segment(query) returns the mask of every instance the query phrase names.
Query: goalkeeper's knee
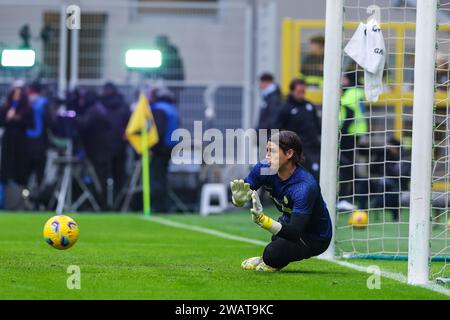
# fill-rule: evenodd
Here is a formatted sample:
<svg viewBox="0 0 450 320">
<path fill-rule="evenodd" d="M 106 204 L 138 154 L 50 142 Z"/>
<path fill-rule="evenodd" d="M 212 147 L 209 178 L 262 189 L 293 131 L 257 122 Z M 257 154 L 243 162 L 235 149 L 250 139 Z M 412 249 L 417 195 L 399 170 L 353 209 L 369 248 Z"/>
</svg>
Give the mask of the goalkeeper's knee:
<svg viewBox="0 0 450 320">
<path fill-rule="evenodd" d="M 269 244 L 264 250 L 262 259 L 265 264 L 273 268 L 280 269 L 281 269 L 288 265 L 290 261 L 287 258 L 279 248 L 275 248 L 275 247 Z"/>
</svg>

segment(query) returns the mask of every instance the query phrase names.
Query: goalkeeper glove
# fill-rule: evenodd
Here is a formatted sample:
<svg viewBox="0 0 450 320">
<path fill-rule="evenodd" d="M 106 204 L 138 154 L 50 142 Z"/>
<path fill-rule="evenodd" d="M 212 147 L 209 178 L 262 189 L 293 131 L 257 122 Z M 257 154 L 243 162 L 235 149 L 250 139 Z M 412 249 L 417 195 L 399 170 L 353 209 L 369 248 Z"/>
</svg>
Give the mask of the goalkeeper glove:
<svg viewBox="0 0 450 320">
<path fill-rule="evenodd" d="M 246 184 L 243 179 L 239 180 L 234 180 L 230 182 L 230 187 L 232 194 L 232 202 L 234 206 L 238 207 L 242 207 L 245 203 L 251 199 L 251 195 L 252 191 L 250 190 L 250 186 L 247 182 Z"/>
<path fill-rule="evenodd" d="M 278 222 L 267 216 L 263 212 L 263 208 L 257 192 L 254 190 L 251 196 L 252 198 L 252 207 L 250 210 L 252 214 L 253 223 L 254 222 L 264 229 L 269 231 L 275 235 L 281 230 L 282 225 Z"/>
</svg>

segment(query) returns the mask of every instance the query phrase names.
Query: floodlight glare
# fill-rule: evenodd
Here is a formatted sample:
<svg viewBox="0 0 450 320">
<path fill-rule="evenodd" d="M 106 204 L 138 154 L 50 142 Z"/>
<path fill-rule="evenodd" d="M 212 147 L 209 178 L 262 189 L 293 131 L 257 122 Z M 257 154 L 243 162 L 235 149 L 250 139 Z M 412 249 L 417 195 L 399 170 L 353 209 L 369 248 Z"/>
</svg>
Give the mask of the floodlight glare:
<svg viewBox="0 0 450 320">
<path fill-rule="evenodd" d="M 4 67 L 32 67 L 35 63 L 35 51 L 31 49 L 3 49 L 1 55 L 1 65 Z"/>
<path fill-rule="evenodd" d="M 132 50 L 127 50 L 125 57 L 125 63 L 127 67 L 132 68 L 157 68 L 161 66 L 161 62 L 162 58 L 161 51 L 157 50 L 130 49 Z"/>
</svg>

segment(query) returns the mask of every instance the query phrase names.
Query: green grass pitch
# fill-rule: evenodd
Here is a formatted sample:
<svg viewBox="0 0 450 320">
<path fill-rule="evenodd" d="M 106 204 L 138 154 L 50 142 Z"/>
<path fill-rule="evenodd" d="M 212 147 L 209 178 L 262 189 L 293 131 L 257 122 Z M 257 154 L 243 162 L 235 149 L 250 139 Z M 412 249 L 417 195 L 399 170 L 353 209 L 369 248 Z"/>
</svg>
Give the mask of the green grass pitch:
<svg viewBox="0 0 450 320">
<path fill-rule="evenodd" d="M 240 264 L 243 259 L 261 254 L 261 246 L 218 237 L 194 231 L 176 228 L 144 219 L 140 214 L 76 214 L 70 215 L 78 222 L 81 231 L 78 243 L 69 250 L 59 251 L 50 247 L 42 238 L 42 229 L 45 222 L 52 214 L 6 214 L 0 214 L 0 299 L 449 299 L 449 297 L 420 287 L 414 287 L 382 277 L 380 290 L 369 290 L 366 284 L 369 274 L 352 270 L 323 260 L 311 259 L 291 264 L 280 273 L 264 273 L 240 270 Z M 269 234 L 252 223 L 249 212 L 241 212 L 205 217 L 194 215 L 165 215 L 160 217 L 180 223 L 199 226 L 253 239 L 269 241 Z M 69 290 L 66 285 L 68 275 L 67 267 L 75 264 L 81 268 L 81 290 Z M 375 261 L 369 264 L 377 264 L 392 271 L 404 271 L 405 263 Z"/>
</svg>

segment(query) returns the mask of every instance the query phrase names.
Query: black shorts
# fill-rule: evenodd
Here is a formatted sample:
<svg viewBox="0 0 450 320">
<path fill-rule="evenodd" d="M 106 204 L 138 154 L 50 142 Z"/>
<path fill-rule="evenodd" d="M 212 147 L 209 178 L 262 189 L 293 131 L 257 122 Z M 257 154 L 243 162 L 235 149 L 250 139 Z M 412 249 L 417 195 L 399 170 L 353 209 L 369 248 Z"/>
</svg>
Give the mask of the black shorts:
<svg viewBox="0 0 450 320">
<path fill-rule="evenodd" d="M 330 240 L 316 240 L 305 238 L 298 242 L 294 242 L 275 236 L 272 237 L 272 242 L 265 247 L 263 255 L 263 260 L 266 265 L 280 269 L 286 266 L 291 262 L 304 260 L 314 256 L 318 256 L 326 250 L 330 244 Z"/>
</svg>

